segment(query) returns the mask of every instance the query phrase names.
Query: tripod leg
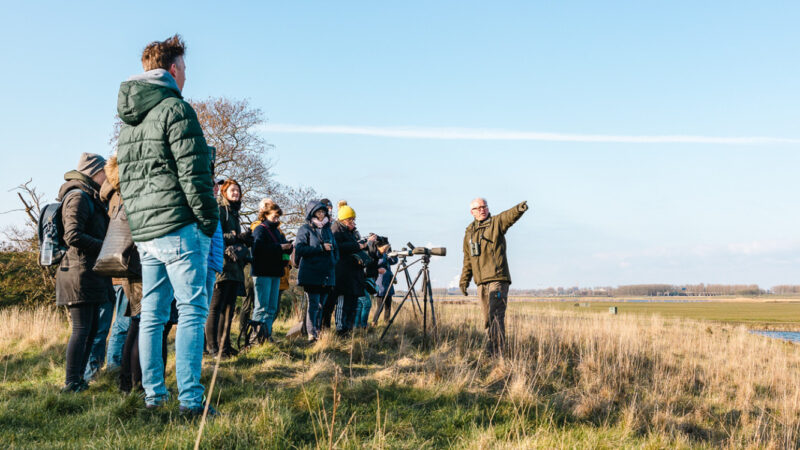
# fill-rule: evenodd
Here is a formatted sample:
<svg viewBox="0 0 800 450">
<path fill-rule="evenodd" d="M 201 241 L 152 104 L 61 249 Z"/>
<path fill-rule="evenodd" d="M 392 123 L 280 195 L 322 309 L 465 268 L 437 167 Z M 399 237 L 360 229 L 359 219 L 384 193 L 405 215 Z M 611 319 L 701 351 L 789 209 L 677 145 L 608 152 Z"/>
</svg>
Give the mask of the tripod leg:
<svg viewBox="0 0 800 450">
<path fill-rule="evenodd" d="M 394 282 L 397 276 L 397 273 L 395 273 L 392 278 L 390 282 L 390 286 L 380 303 L 376 309 L 375 314 L 373 320 L 373 326 L 376 326 L 381 313 L 385 307 L 385 303 Z"/>
<path fill-rule="evenodd" d="M 427 307 L 428 293 L 427 286 L 429 282 L 428 276 L 427 263 L 424 263 L 422 271 L 423 275 L 423 348 L 427 348 Z"/>
<path fill-rule="evenodd" d="M 403 305 L 410 296 L 411 292 L 412 292 L 414 287 L 422 274 L 422 272 L 420 272 L 415 279 L 413 283 L 409 286 L 409 290 L 408 290 L 400 303 L 397 307 L 394 313 L 387 324 L 384 330 L 379 339 L 382 340 L 390 327 L 399 313 Z"/>
<path fill-rule="evenodd" d="M 421 315 L 422 313 L 422 309 L 419 303 L 419 300 L 415 290 L 411 288 L 411 279 L 410 275 L 407 270 L 406 273 L 407 284 L 409 287 L 409 289 L 412 293 L 412 305 L 417 307 L 415 309 L 411 308 L 414 313 L 415 319 L 418 320 L 417 309 Z"/>
<path fill-rule="evenodd" d="M 431 307 L 431 313 L 432 327 L 436 327 L 436 319 L 434 309 L 434 298 L 432 290 L 432 286 L 429 279 L 429 282 L 426 288 L 428 291 L 428 299 L 430 303 Z"/>
</svg>

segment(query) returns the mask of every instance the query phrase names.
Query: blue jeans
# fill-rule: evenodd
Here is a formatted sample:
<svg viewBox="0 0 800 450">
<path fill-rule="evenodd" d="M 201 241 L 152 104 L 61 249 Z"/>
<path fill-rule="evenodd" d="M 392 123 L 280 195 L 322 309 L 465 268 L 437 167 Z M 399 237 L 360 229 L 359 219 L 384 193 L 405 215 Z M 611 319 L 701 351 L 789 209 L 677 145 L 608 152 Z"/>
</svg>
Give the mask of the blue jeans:
<svg viewBox="0 0 800 450">
<path fill-rule="evenodd" d="M 124 293 L 123 287 L 115 284 L 114 288 L 116 300 L 115 312 L 115 317 L 112 325 L 109 339 L 106 359 L 107 363 L 107 371 L 121 366 L 123 348 L 131 321 L 131 318 L 124 315 L 128 305 L 128 300 Z"/>
<path fill-rule="evenodd" d="M 359 297 L 357 306 L 356 311 L 355 328 L 366 328 L 368 323 L 369 315 L 370 310 L 372 305 L 370 296 L 366 295 L 366 296 Z"/>
<path fill-rule="evenodd" d="M 108 301 L 103 302 L 98 305 L 98 316 L 97 331 L 93 341 L 84 374 L 84 379 L 88 382 L 94 377 L 103 365 L 105 361 L 106 347 L 106 342 L 114 313 L 114 303 L 109 297 Z"/>
<path fill-rule="evenodd" d="M 268 335 L 272 336 L 272 326 L 277 314 L 279 297 L 280 277 L 257 276 L 253 277 L 254 285 L 255 299 L 252 317 L 254 321 L 265 323 Z"/>
<path fill-rule="evenodd" d="M 317 339 L 319 336 L 319 330 L 321 325 L 322 313 L 322 304 L 327 296 L 327 293 L 316 293 L 306 292 L 308 304 L 306 319 L 306 327 L 308 336 Z"/>
<path fill-rule="evenodd" d="M 208 314 L 207 275 L 207 264 L 210 242 L 210 238 L 201 232 L 196 224 L 191 224 L 161 237 L 137 244 L 141 256 L 143 293 L 139 337 L 139 353 L 142 372 L 142 384 L 145 390 L 145 402 L 149 405 L 157 405 L 166 401 L 168 395 L 164 380 L 164 366 L 162 360 L 162 336 L 165 324 L 169 318 L 171 301 L 175 298 L 179 315 L 176 336 L 176 377 L 181 407 L 193 408 L 202 406 L 204 388 L 200 383 L 204 337 L 204 325 Z"/>
</svg>

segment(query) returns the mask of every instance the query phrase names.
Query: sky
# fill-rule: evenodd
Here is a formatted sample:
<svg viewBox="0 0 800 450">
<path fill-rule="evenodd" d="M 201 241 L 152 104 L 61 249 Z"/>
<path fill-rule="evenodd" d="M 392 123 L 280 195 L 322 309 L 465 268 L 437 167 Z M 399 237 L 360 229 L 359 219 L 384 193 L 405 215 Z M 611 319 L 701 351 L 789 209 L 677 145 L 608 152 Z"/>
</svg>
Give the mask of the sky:
<svg viewBox="0 0 800 450">
<path fill-rule="evenodd" d="M 585 2 L 227 2 L 145 2 L 5 2 L 0 38 L 5 70 L 0 71 L 0 141 L 2 145 L 0 212 L 19 208 L 13 187 L 29 179 L 52 201 L 65 173 L 74 168 L 82 151 L 109 155 L 119 82 L 141 71 L 140 54 L 146 43 L 180 33 L 188 44 L 185 97 L 246 99 L 264 113 L 266 123 L 258 130 L 272 146 L 275 179 L 285 184 L 311 186 L 328 199 L 346 199 L 356 211 L 359 230 L 387 235 L 397 248 L 406 242 L 448 247 L 448 255 L 430 263 L 435 287 L 455 286 L 461 269 L 463 229 L 470 223 L 469 201 L 483 195 L 494 214 L 527 199 L 531 208 L 507 234 L 513 287 L 598 286 L 645 283 L 757 283 L 763 287 L 800 283 L 800 127 L 800 28 L 800 2 L 673 1 Z M 0 214 L 0 227 L 23 222 L 22 212 Z"/>
</svg>

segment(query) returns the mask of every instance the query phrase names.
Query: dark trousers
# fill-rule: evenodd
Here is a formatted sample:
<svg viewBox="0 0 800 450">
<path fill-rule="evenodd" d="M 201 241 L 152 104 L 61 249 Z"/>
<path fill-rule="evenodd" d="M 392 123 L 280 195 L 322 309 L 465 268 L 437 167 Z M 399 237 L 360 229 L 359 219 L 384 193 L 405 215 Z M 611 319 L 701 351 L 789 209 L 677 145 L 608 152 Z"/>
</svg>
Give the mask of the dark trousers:
<svg viewBox="0 0 800 450">
<path fill-rule="evenodd" d="M 99 316 L 99 303 L 84 303 L 86 304 L 73 305 L 68 307 L 72 323 L 72 333 L 67 346 L 66 361 L 66 373 L 65 384 L 80 383 L 83 379 L 83 374 L 87 364 L 94 339 L 97 332 Z"/>
<path fill-rule="evenodd" d="M 488 350 L 493 354 L 497 354 L 503 351 L 506 342 L 505 325 L 505 316 L 507 305 L 509 282 L 490 282 L 478 285 L 478 293 L 481 304 L 484 323 L 489 345 Z"/>
<path fill-rule="evenodd" d="M 324 295 L 324 299 L 322 301 L 321 324 L 321 329 L 327 329 L 331 328 L 332 316 L 335 310 L 337 302 L 337 296 L 331 293 Z"/>
<path fill-rule="evenodd" d="M 214 288 L 205 329 L 206 347 L 210 354 L 219 351 L 227 351 L 231 350 L 230 334 L 232 321 L 235 309 L 236 300 L 240 283 L 239 281 L 218 281 Z"/>
<path fill-rule="evenodd" d="M 337 333 L 344 334 L 348 333 L 354 327 L 358 298 L 357 296 L 347 295 L 340 295 L 337 297 L 336 312 L 336 327 Z"/>
<path fill-rule="evenodd" d="M 130 325 L 123 348 L 122 359 L 119 377 L 119 389 L 125 392 L 129 392 L 135 388 L 140 391 L 141 387 L 142 372 L 139 357 L 139 327 L 140 317 L 138 316 L 131 319 Z M 166 368 L 167 356 L 167 339 L 172 327 L 172 323 L 166 323 L 162 340 L 162 358 L 165 369 Z"/>
<path fill-rule="evenodd" d="M 245 289 L 245 293 L 240 310 L 239 321 L 240 330 L 244 330 L 247 323 L 251 320 L 255 302 L 255 292 L 253 280 L 249 275 L 249 270 L 245 269 L 245 281 L 244 285 Z"/>
</svg>

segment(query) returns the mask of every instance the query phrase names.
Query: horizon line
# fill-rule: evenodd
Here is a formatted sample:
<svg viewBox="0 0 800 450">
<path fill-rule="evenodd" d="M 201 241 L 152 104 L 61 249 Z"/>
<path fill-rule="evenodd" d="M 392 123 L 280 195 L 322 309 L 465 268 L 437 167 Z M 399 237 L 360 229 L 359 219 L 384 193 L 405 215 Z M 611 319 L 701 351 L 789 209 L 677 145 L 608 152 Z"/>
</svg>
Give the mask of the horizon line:
<svg viewBox="0 0 800 450">
<path fill-rule="evenodd" d="M 412 127 L 408 126 L 386 127 L 336 125 L 307 125 L 301 124 L 267 123 L 259 127 L 262 131 L 277 133 L 308 134 L 329 134 L 366 136 L 407 139 L 472 140 L 507 140 L 557 142 L 655 144 L 674 144 L 678 143 L 701 144 L 748 145 L 759 144 L 800 144 L 800 138 L 787 138 L 764 136 L 741 136 L 735 137 L 684 135 L 611 135 L 540 132 L 494 129 L 448 127 Z"/>
</svg>

